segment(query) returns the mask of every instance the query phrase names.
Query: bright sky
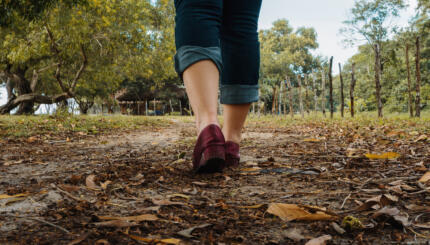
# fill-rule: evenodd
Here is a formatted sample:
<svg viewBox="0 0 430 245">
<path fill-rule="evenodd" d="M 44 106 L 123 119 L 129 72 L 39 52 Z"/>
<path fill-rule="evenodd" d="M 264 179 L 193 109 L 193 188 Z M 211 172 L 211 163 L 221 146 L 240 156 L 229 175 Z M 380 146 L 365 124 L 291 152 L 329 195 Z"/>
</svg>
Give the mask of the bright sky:
<svg viewBox="0 0 430 245">
<path fill-rule="evenodd" d="M 356 48 L 345 48 L 342 42 L 342 37 L 339 33 L 339 29 L 343 26 L 342 22 L 348 18 L 348 12 L 353 6 L 355 0 L 302 0 L 298 1 L 288 0 L 263 0 L 263 5 L 260 18 L 259 29 L 265 29 L 270 28 L 272 23 L 276 20 L 283 18 L 287 19 L 294 28 L 305 26 L 306 27 L 314 27 L 318 34 L 318 42 L 320 46 L 314 54 L 320 54 L 327 57 L 334 56 L 334 65 L 339 62 L 344 63 L 356 52 Z M 408 9 L 402 12 L 401 18 L 397 21 L 400 26 L 406 26 L 410 18 L 414 15 L 417 4 L 417 0 L 406 0 L 410 5 Z M 6 102 L 6 90 L 0 87 L 0 106 Z M 338 70 L 334 68 L 334 73 Z"/>
<path fill-rule="evenodd" d="M 263 0 L 263 4 L 260 18 L 259 29 L 265 29 L 270 28 L 272 23 L 276 20 L 283 18 L 287 19 L 294 28 L 301 27 L 314 27 L 318 35 L 318 43 L 321 45 L 315 54 L 320 54 L 327 57 L 334 56 L 334 65 L 339 62 L 344 63 L 356 52 L 356 48 L 345 48 L 342 42 L 343 37 L 338 32 L 343 26 L 342 22 L 348 19 L 349 10 L 354 6 L 354 0 L 302 0 L 298 1 L 288 0 Z M 417 0 L 405 0 L 410 5 L 408 9 L 402 12 L 401 17 L 397 22 L 400 26 L 406 26 L 410 18 L 414 15 L 417 4 Z"/>
</svg>

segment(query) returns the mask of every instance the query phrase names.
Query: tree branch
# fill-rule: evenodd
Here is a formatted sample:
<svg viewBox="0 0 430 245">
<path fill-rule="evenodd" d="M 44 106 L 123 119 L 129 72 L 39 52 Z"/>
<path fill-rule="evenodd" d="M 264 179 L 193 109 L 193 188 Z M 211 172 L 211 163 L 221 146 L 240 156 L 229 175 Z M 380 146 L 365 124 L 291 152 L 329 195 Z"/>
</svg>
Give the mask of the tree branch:
<svg viewBox="0 0 430 245">
<path fill-rule="evenodd" d="M 81 75 L 84 71 L 86 67 L 88 62 L 84 47 L 81 44 L 81 52 L 83 60 L 83 62 L 80 68 L 76 74 L 69 92 L 73 93 L 74 90 L 76 86 L 77 82 L 81 76 Z"/>
<path fill-rule="evenodd" d="M 67 92 L 68 90 L 64 85 L 64 84 L 61 79 L 61 67 L 63 62 L 60 56 L 60 53 L 56 43 L 55 42 L 53 35 L 51 31 L 48 26 L 49 25 L 45 25 L 45 27 L 48 33 L 51 43 L 51 47 L 58 61 L 55 76 L 56 79 L 63 92 Z"/>
</svg>

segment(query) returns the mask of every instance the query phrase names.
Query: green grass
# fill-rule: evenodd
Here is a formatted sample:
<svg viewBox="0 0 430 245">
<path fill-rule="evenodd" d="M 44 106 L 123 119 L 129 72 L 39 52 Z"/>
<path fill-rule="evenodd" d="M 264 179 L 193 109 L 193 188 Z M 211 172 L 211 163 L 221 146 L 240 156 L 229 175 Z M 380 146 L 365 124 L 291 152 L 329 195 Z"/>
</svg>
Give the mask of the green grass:
<svg viewBox="0 0 430 245">
<path fill-rule="evenodd" d="M 159 117 L 125 116 L 116 115 L 114 116 L 76 116 L 66 115 L 52 116 L 41 115 L 37 116 L 0 116 L 0 138 L 14 138 L 27 137 L 41 135 L 61 135 L 70 134 L 93 135 L 112 131 L 123 130 L 132 130 L 146 126 L 164 126 L 172 123 L 167 118 Z"/>
<path fill-rule="evenodd" d="M 93 135 L 115 131 L 135 130 L 142 127 L 149 126 L 161 127 L 169 125 L 174 121 L 181 121 L 187 123 L 194 123 L 194 117 L 186 116 L 175 116 L 155 117 L 114 115 L 110 116 L 79 116 L 63 115 L 51 116 L 42 115 L 38 116 L 0 116 L 0 138 L 17 138 L 41 135 L 66 135 L 70 134 Z M 259 116 L 255 114 L 251 114 L 247 121 L 248 125 L 253 126 L 270 127 L 274 128 L 279 127 L 301 126 L 318 127 L 324 126 L 345 128 L 356 127 L 380 127 L 387 126 L 391 130 L 402 130 L 406 132 L 430 133 L 430 112 L 424 112 L 421 118 L 409 118 L 409 114 L 387 114 L 382 118 L 378 118 L 376 112 L 370 112 L 366 113 L 358 113 L 355 118 L 351 118 L 348 113 L 345 118 L 341 118 L 339 113 L 335 113 L 334 118 L 330 120 L 330 115 L 328 112 L 324 118 L 322 113 L 312 113 L 309 115 L 305 114 L 304 118 L 297 114 L 292 119 L 290 115 L 265 115 Z M 222 124 L 222 117 L 219 118 Z"/>
</svg>

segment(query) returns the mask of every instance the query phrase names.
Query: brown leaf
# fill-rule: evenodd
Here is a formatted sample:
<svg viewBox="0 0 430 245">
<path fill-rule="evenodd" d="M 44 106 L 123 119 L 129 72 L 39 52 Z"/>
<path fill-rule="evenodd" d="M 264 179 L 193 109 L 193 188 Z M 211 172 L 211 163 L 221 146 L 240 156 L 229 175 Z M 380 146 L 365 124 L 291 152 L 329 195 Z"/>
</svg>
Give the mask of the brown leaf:
<svg viewBox="0 0 430 245">
<path fill-rule="evenodd" d="M 267 212 L 277 216 L 283 220 L 288 222 L 289 221 L 297 220 L 302 221 L 311 221 L 330 220 L 334 220 L 337 218 L 323 211 L 316 211 L 315 213 L 311 213 L 309 208 L 299 206 L 294 204 L 290 204 L 272 203 L 267 210 Z"/>
<path fill-rule="evenodd" d="M 117 228 L 130 227 L 137 226 L 140 224 L 132 222 L 131 222 L 124 220 L 111 220 L 107 221 L 94 223 L 95 226 L 100 227 L 119 227 Z"/>
<path fill-rule="evenodd" d="M 317 238 L 315 238 L 307 242 L 305 245 L 325 245 L 327 241 L 331 240 L 333 238 L 329 235 L 325 235 Z"/>
<path fill-rule="evenodd" d="M 64 190 L 68 192 L 74 192 L 79 190 L 80 188 L 79 186 L 64 184 L 59 184 L 58 187 L 59 187 L 63 190 Z"/>
<path fill-rule="evenodd" d="M 256 204 L 258 205 L 248 206 L 239 206 L 239 208 L 244 209 L 258 209 L 264 206 L 264 204 Z"/>
<path fill-rule="evenodd" d="M 428 172 L 427 173 L 423 175 L 419 181 L 419 182 L 424 183 L 428 182 L 430 179 L 430 171 Z"/>
<path fill-rule="evenodd" d="M 86 181 L 86 185 L 89 189 L 98 190 L 101 188 L 95 184 L 94 180 L 96 176 L 94 175 L 89 175 L 88 177 L 87 175 Z"/>
<path fill-rule="evenodd" d="M 371 154 L 369 153 L 364 155 L 367 157 L 367 158 L 372 160 L 377 159 L 395 159 L 400 157 L 401 155 L 399 153 L 393 152 L 385 152 L 387 153 L 379 154 Z"/>
<path fill-rule="evenodd" d="M 12 195 L 12 196 L 5 194 L 0 194 L 0 199 L 7 199 L 11 198 L 24 197 L 31 195 L 27 193 L 21 193 L 23 194 Z"/>
<path fill-rule="evenodd" d="M 28 143 L 35 143 L 33 142 L 37 141 L 37 137 L 33 136 L 31 138 L 30 136 L 27 140 Z"/>
<path fill-rule="evenodd" d="M 194 181 L 196 182 L 192 182 L 192 184 L 199 186 L 207 186 L 208 184 L 204 182 Z"/>
<path fill-rule="evenodd" d="M 406 227 L 410 225 L 410 223 L 407 216 L 401 214 L 399 209 L 395 208 L 385 207 L 379 210 L 374 214 L 372 216 L 373 219 L 377 219 L 379 217 L 383 216 L 388 217 L 393 219 L 391 220 L 397 223 L 400 224 L 404 227 Z"/>
<path fill-rule="evenodd" d="M 296 242 L 298 242 L 305 239 L 305 238 L 298 229 L 294 228 L 292 228 L 283 232 L 283 235 L 292 240 Z"/>
<path fill-rule="evenodd" d="M 158 220 L 158 217 L 154 215 L 150 214 L 145 214 L 137 216 L 118 217 L 102 216 L 98 216 L 99 219 L 104 220 L 115 220 L 132 221 L 138 222 L 143 221 L 154 221 Z"/>
<path fill-rule="evenodd" d="M 101 184 L 101 188 L 104 190 L 106 190 L 108 185 L 112 183 L 112 181 L 108 181 L 110 180 L 106 181 L 102 183 Z"/>
<path fill-rule="evenodd" d="M 203 224 L 199 226 L 192 227 L 188 229 L 183 230 L 177 233 L 178 235 L 188 238 L 192 238 L 195 236 L 192 236 L 192 232 L 196 229 L 200 229 L 205 228 L 213 225 L 211 224 Z"/>
</svg>

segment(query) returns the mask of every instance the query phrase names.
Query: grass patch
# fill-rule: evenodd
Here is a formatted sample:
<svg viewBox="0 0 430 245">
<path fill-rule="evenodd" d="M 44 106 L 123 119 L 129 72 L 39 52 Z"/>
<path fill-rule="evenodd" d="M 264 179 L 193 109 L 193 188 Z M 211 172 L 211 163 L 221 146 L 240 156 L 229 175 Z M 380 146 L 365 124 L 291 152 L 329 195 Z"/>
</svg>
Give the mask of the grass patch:
<svg viewBox="0 0 430 245">
<path fill-rule="evenodd" d="M 171 123 L 167 118 L 163 117 L 124 116 L 119 115 L 109 116 L 82 116 L 62 115 L 56 116 L 39 115 L 35 116 L 0 116 L 0 138 L 14 138 L 27 137 L 41 135 L 49 135 L 53 136 L 58 135 L 76 134 L 87 135 L 94 135 L 115 130 L 132 130 L 147 126 L 165 126 Z"/>
</svg>

